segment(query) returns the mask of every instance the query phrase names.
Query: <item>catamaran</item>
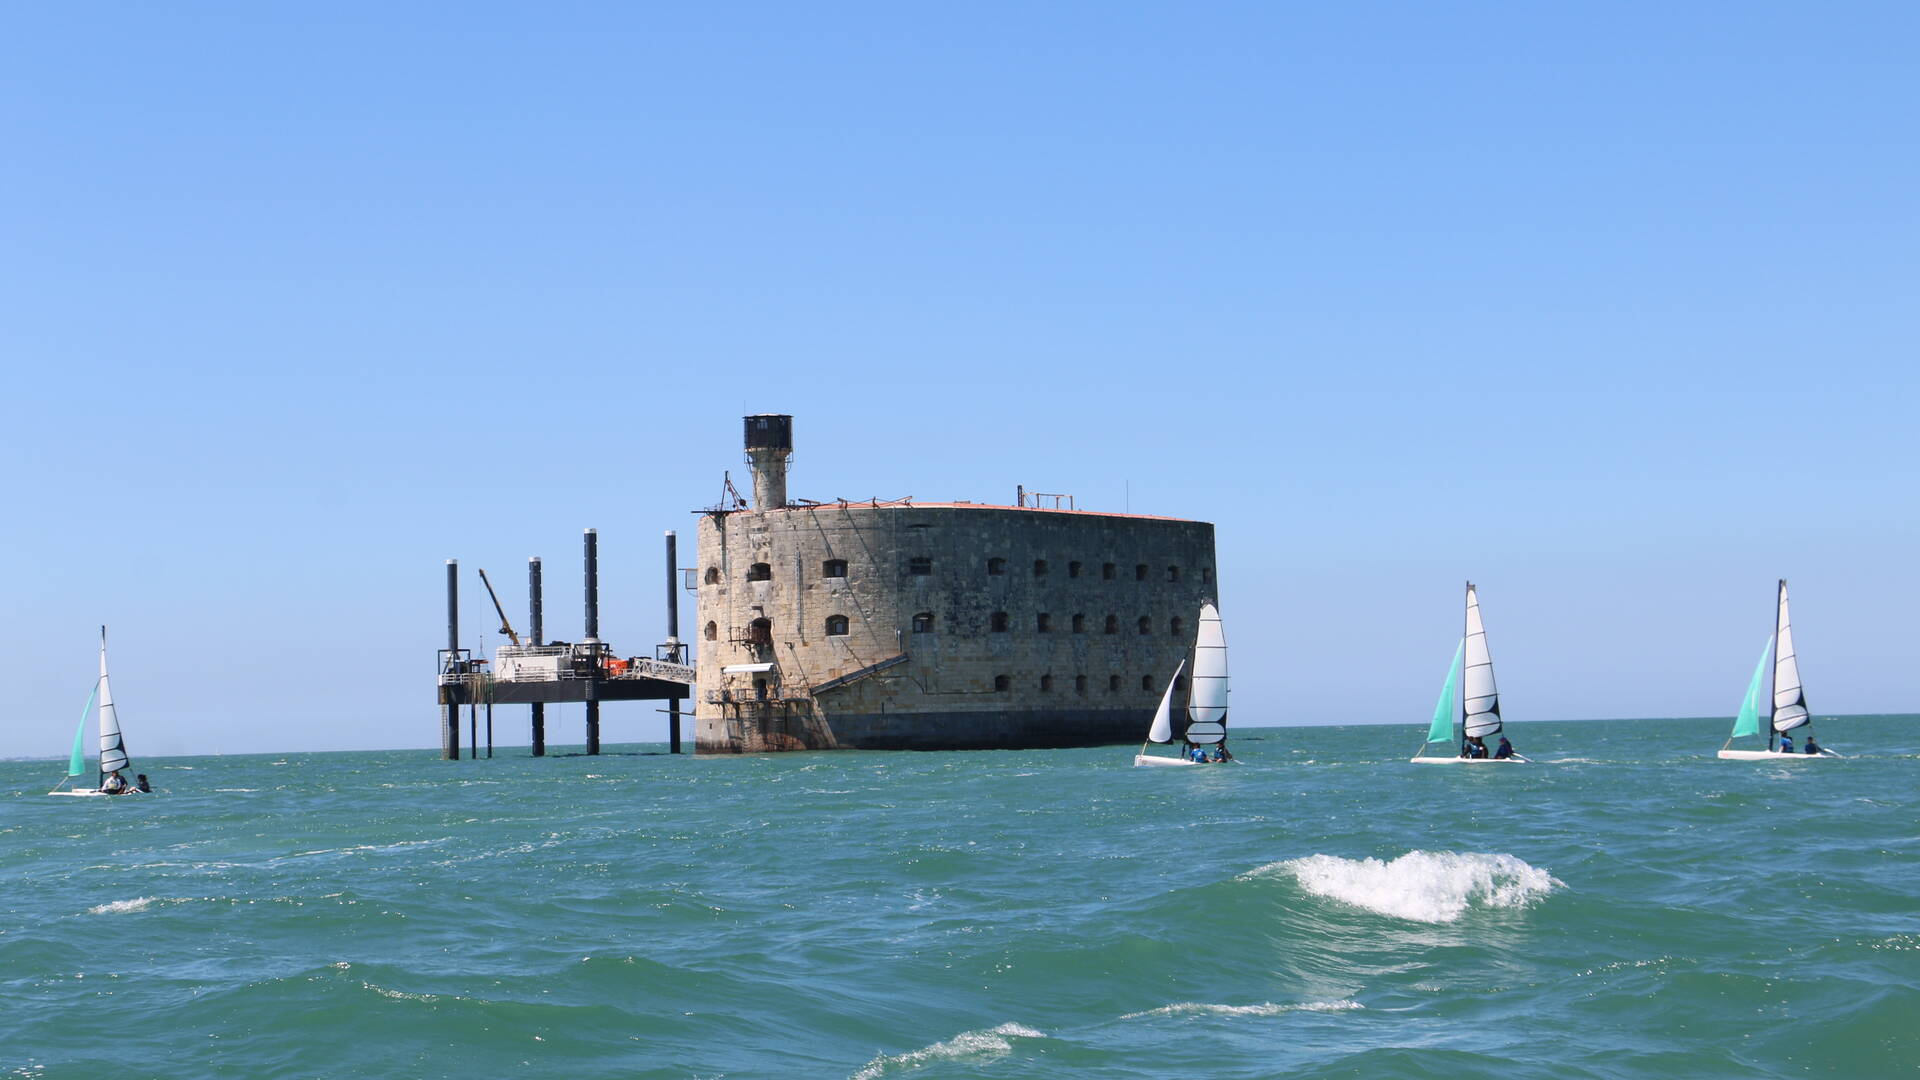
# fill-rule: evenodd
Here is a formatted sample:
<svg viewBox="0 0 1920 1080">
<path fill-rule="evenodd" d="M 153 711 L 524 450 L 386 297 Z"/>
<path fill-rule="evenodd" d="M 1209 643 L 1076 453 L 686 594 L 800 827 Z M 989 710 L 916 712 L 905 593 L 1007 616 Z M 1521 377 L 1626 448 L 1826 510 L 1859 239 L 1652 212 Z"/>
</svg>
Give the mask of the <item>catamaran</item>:
<svg viewBox="0 0 1920 1080">
<path fill-rule="evenodd" d="M 1493 668 L 1475 586 L 1469 581 L 1466 586 L 1465 633 L 1449 669 L 1424 746 L 1411 761 L 1424 764 L 1527 762 L 1522 756 L 1495 757 L 1488 753 L 1483 740 L 1504 731 Z M 1457 753 L 1445 755 L 1427 753 L 1436 743 L 1459 747 Z M 1456 680 L 1462 687 L 1456 712 Z M 1470 756 L 1470 750 L 1478 751 L 1481 756 Z"/>
<path fill-rule="evenodd" d="M 1188 725 L 1183 737 L 1183 753 L 1177 757 L 1148 755 L 1147 744 L 1165 744 L 1173 742 L 1171 719 L 1173 694 L 1186 661 L 1182 660 L 1160 701 L 1141 751 L 1134 759 L 1135 766 L 1180 766 L 1233 761 L 1225 746 L 1228 690 L 1227 652 L 1221 618 L 1215 604 L 1204 603 L 1200 612 L 1194 653 L 1192 685 L 1188 701 Z"/>
<path fill-rule="evenodd" d="M 1729 738 L 1717 755 L 1720 759 L 1741 760 L 1805 760 L 1842 756 L 1818 746 L 1813 739 L 1811 719 L 1799 673 L 1790 622 L 1787 583 L 1782 578 L 1777 585 L 1776 632 L 1764 648 Z M 1733 749 L 1735 740 L 1760 735 L 1758 707 L 1760 689 L 1766 670 L 1769 649 L 1773 652 L 1773 693 L 1767 749 Z M 1775 738 L 1788 738 L 1788 732 L 1804 726 L 1807 752 L 1797 753 L 1779 748 Z"/>
<path fill-rule="evenodd" d="M 103 791 L 112 775 L 128 767 L 129 761 L 109 683 L 106 648 L 106 627 L 102 626 L 98 678 L 76 729 L 67 776 L 47 794 L 65 796 L 100 796 L 110 794 L 136 794 L 141 792 L 130 782 L 125 782 L 121 790 L 113 792 Z M 84 740 L 86 719 L 97 698 L 98 704 L 99 761 L 97 778 L 91 788 L 71 786 L 85 771 Z"/>
</svg>

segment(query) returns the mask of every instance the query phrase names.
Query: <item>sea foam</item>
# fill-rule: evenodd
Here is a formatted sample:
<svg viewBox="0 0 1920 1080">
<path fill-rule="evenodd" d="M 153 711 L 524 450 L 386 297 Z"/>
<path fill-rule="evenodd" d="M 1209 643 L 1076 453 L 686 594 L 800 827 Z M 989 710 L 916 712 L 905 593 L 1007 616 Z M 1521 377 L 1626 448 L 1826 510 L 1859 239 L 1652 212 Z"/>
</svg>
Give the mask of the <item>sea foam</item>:
<svg viewBox="0 0 1920 1080">
<path fill-rule="evenodd" d="M 1321 1001 L 1289 1004 L 1277 1003 L 1263 1003 L 1251 1005 L 1232 1005 L 1190 1002 L 1175 1003 L 1146 1011 L 1122 1015 L 1121 1019 L 1135 1019 L 1152 1016 L 1181 1016 L 1202 1015 L 1225 1016 L 1274 1016 L 1294 1012 L 1336 1012 L 1364 1009 L 1363 1005 L 1350 999 L 1334 1001 Z"/>
<path fill-rule="evenodd" d="M 144 910 L 154 902 L 155 897 L 140 897 L 114 901 L 96 906 L 88 909 L 88 914 L 100 915 L 128 913 Z"/>
<path fill-rule="evenodd" d="M 1514 908 L 1527 906 L 1565 884 L 1511 854 L 1494 854 L 1412 851 L 1388 861 L 1371 858 L 1356 860 L 1321 854 L 1274 864 L 1254 873 L 1261 874 L 1277 870 L 1291 873 L 1302 888 L 1311 893 L 1388 916 L 1429 923 L 1445 923 L 1457 920 L 1472 906 Z"/>
<path fill-rule="evenodd" d="M 989 1030 L 965 1032 L 950 1039 L 907 1053 L 877 1057 L 853 1075 L 852 1080 L 876 1080 L 891 1071 L 917 1068 L 938 1061 L 970 1060 L 983 1062 L 1003 1056 L 1013 1049 L 1012 1038 L 1045 1038 L 1044 1033 L 1016 1023 L 1005 1023 Z"/>
</svg>

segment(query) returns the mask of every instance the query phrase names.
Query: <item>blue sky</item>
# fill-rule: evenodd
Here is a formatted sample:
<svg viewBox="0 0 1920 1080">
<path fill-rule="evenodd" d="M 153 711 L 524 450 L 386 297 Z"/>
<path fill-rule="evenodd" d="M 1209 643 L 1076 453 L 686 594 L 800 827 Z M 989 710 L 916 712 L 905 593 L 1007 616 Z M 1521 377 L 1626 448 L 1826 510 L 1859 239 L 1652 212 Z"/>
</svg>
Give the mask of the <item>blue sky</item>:
<svg viewBox="0 0 1920 1080">
<path fill-rule="evenodd" d="M 796 414 L 795 495 L 1007 500 L 1016 485 L 1076 493 L 1084 505 L 1215 521 L 1239 723 L 1424 722 L 1458 634 L 1460 582 L 1479 581 L 1510 720 L 1733 713 L 1766 633 L 1774 578 L 1791 579 L 1807 690 L 1817 715 L 1916 708 L 1915 294 L 1920 178 L 1910 54 L 1920 16 L 1910 5 L 733 5 L 72 5 L 15 10 L 0 41 L 1 444 L 11 491 L 0 526 L 5 649 L 20 672 L 3 754 L 59 753 L 88 689 L 96 624 L 114 625 L 116 684 L 136 752 L 175 753 L 435 745 L 431 679 L 445 557 L 494 573 L 519 613 L 526 556 L 547 558 L 551 634 L 577 634 L 579 529 L 603 535 L 603 631 L 622 651 L 642 652 L 662 635 L 659 536 L 715 501 L 746 411 Z M 609 709 L 608 739 L 663 737 L 655 713 Z M 470 634 L 492 629 L 467 575 Z M 524 717 L 507 711 L 501 741 L 525 741 Z M 581 739 L 577 707 L 553 737 Z"/>
</svg>

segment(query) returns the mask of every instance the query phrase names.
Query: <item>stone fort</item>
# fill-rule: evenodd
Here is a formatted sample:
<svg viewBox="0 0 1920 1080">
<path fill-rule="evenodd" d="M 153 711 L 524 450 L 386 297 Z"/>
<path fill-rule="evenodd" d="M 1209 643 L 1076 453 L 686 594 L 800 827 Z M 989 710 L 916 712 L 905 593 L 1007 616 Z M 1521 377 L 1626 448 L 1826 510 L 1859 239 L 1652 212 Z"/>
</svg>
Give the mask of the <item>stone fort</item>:
<svg viewBox="0 0 1920 1080">
<path fill-rule="evenodd" d="M 792 451 L 792 418 L 783 414 L 745 417 L 745 449 L 753 473 L 753 498 L 705 511 L 698 526 L 696 753 L 734 753 L 812 749 L 954 749 L 1068 747 L 1139 741 L 1174 670 L 1193 647 L 1200 604 L 1219 597 L 1212 523 L 1029 505 L 1024 491 L 1017 506 L 912 501 L 788 501 L 785 478 Z"/>
</svg>

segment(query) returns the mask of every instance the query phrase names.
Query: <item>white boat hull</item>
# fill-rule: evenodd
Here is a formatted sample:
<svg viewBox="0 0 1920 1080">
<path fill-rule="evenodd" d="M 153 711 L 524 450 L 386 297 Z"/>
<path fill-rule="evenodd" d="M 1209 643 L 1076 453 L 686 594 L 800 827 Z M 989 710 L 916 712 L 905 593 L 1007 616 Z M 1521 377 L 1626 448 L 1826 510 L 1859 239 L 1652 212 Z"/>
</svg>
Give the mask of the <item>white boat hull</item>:
<svg viewBox="0 0 1920 1080">
<path fill-rule="evenodd" d="M 1831 758 L 1838 758 L 1840 755 L 1824 750 L 1816 754 L 1806 754 L 1802 752 L 1782 752 L 1775 750 L 1760 751 L 1756 750 L 1739 750 L 1723 749 L 1717 752 L 1717 758 L 1728 760 L 1796 760 L 1809 760 Z"/>
<path fill-rule="evenodd" d="M 1189 766 L 1200 764 L 1186 759 L 1173 757 L 1155 756 L 1140 754 L 1135 756 L 1134 763 L 1135 767 Z"/>
<path fill-rule="evenodd" d="M 1517 755 L 1507 758 L 1424 757 L 1418 756 L 1411 759 L 1411 763 L 1422 764 L 1453 765 L 1470 765 L 1531 763 L 1529 759 Z"/>
</svg>

